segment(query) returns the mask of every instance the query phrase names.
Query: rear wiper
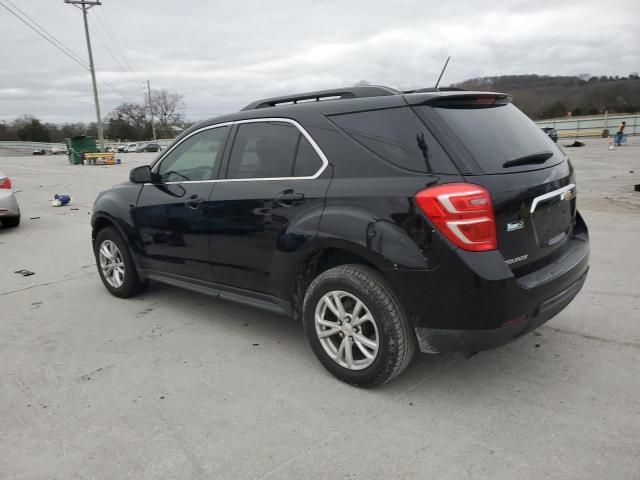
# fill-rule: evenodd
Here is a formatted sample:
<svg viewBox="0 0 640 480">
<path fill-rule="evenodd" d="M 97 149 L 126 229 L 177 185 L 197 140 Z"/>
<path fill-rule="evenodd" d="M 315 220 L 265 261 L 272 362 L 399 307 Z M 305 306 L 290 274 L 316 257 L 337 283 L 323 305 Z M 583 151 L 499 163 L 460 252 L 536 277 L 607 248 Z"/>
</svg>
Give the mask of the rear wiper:
<svg viewBox="0 0 640 480">
<path fill-rule="evenodd" d="M 516 166 L 531 164 L 541 164 L 543 163 L 554 155 L 553 152 L 542 152 L 533 154 L 510 160 L 501 165 L 505 168 Z"/>
</svg>

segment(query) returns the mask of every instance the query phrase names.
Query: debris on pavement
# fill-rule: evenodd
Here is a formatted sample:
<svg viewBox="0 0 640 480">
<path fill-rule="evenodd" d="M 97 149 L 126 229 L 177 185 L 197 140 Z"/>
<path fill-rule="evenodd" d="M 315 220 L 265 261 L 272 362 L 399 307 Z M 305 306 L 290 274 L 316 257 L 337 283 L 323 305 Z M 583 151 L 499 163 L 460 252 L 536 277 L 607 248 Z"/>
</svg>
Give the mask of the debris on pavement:
<svg viewBox="0 0 640 480">
<path fill-rule="evenodd" d="M 585 146 L 585 143 L 575 140 L 572 144 L 567 144 L 563 146 L 566 147 L 570 147 L 568 148 L 575 147 L 581 147 Z"/>
<path fill-rule="evenodd" d="M 35 275 L 35 272 L 30 271 L 25 269 L 21 269 L 14 272 L 14 273 L 19 274 L 26 277 L 27 276 Z"/>
<path fill-rule="evenodd" d="M 51 201 L 51 205 L 55 207 L 65 206 L 71 204 L 72 200 L 71 196 L 67 194 L 55 194 L 54 196 L 54 200 Z"/>
</svg>

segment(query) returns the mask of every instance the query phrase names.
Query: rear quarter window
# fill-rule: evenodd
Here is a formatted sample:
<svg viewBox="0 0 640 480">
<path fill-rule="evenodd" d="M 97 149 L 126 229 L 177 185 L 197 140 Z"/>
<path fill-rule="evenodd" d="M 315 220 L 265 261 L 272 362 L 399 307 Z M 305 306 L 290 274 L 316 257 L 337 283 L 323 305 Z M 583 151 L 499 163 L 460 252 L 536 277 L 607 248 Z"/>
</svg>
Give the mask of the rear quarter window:
<svg viewBox="0 0 640 480">
<path fill-rule="evenodd" d="M 422 122 L 409 107 L 396 108 L 336 115 L 327 117 L 353 139 L 365 148 L 386 162 L 407 171 L 418 173 L 428 173 L 455 174 L 459 173 L 441 146 Z"/>
</svg>

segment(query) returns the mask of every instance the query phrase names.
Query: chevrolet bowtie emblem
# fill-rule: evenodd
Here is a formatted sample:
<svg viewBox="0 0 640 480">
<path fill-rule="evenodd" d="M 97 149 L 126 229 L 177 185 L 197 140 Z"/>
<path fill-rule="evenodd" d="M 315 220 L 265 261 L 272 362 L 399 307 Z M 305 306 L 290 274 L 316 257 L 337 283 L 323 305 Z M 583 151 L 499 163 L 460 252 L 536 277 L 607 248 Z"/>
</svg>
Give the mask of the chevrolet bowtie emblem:
<svg viewBox="0 0 640 480">
<path fill-rule="evenodd" d="M 567 201 L 571 200 L 572 196 L 572 190 L 568 190 L 568 191 L 563 192 L 560 196 L 561 201 Z"/>
</svg>

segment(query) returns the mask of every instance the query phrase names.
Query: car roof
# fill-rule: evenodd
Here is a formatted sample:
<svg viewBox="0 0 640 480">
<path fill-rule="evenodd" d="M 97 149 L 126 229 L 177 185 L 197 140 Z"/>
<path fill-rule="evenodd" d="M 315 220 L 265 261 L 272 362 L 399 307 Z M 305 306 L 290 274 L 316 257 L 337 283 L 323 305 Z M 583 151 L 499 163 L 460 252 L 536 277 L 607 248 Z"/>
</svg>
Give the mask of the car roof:
<svg viewBox="0 0 640 480">
<path fill-rule="evenodd" d="M 215 117 L 201 121 L 183 132 L 180 137 L 187 135 L 196 130 L 218 124 L 250 119 L 269 118 L 295 118 L 306 112 L 315 111 L 325 115 L 329 115 L 362 111 L 376 108 L 379 109 L 424 104 L 439 98 L 451 98 L 467 96 L 498 96 L 511 99 L 509 95 L 497 92 L 475 91 L 467 91 L 459 89 L 435 89 L 427 88 L 402 92 L 388 87 L 376 86 L 355 87 L 309 92 L 287 96 L 269 98 L 252 102 L 240 111 Z"/>
</svg>

